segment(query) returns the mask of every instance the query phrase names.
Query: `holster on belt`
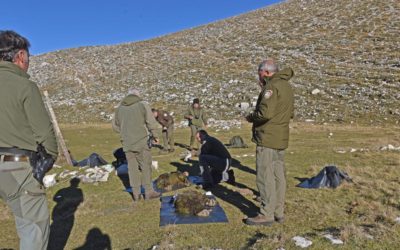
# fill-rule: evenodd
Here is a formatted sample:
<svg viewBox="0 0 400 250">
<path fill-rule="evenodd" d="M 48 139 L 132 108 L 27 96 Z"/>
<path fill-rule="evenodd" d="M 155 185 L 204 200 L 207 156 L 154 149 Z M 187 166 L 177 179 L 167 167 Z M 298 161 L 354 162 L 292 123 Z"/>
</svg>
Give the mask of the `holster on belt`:
<svg viewBox="0 0 400 250">
<path fill-rule="evenodd" d="M 36 152 L 29 150 L 22 149 L 16 148 L 1 148 L 0 146 L 0 152 L 1 152 L 14 155 L 23 155 L 29 157 L 29 161 L 32 168 L 32 172 L 33 176 L 37 181 L 43 185 L 43 179 L 46 173 L 52 168 L 55 161 L 51 155 L 47 153 L 43 145 L 38 143 L 37 148 L 37 152 Z"/>
</svg>

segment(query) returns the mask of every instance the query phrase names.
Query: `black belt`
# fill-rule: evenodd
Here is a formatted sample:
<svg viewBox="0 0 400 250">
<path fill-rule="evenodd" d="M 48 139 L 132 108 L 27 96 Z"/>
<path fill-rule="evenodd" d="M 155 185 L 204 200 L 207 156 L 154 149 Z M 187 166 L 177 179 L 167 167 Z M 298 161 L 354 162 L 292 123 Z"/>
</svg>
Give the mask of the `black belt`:
<svg viewBox="0 0 400 250">
<path fill-rule="evenodd" d="M 30 158 L 34 158 L 32 157 L 35 156 L 36 152 L 29 150 L 22 149 L 16 148 L 8 148 L 0 147 L 0 155 L 10 155 L 10 154 L 14 156 L 25 156 Z"/>
<path fill-rule="evenodd" d="M 3 162 L 29 162 L 29 157 L 25 156 L 8 155 L 4 155 L 3 158 Z"/>
</svg>

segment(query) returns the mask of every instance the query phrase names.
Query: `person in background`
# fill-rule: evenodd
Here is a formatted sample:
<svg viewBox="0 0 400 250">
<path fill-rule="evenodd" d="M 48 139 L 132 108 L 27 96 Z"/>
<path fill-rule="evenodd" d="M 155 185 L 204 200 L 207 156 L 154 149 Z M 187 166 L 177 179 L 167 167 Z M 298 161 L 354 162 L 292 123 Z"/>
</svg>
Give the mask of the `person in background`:
<svg viewBox="0 0 400 250">
<path fill-rule="evenodd" d="M 151 143 L 158 143 L 157 134 L 158 125 L 154 117 L 148 104 L 143 101 L 138 90 L 132 88 L 128 90 L 128 95 L 124 98 L 116 109 L 113 121 L 113 130 L 121 134 L 120 135 L 124 153 L 125 152 L 128 163 L 128 171 L 131 188 L 132 186 L 133 203 L 135 206 L 141 195 L 141 186 L 145 189 L 144 198 L 146 199 L 158 198 L 161 194 L 153 190 L 151 179 L 151 166 L 152 162 L 151 151 Z"/>
<path fill-rule="evenodd" d="M 153 114 L 155 118 L 162 127 L 163 145 L 163 151 L 166 152 L 174 152 L 174 120 L 172 116 L 166 112 L 161 110 L 153 109 L 152 110 Z"/>
<path fill-rule="evenodd" d="M 192 105 L 190 105 L 184 117 L 186 119 L 188 119 L 190 130 L 191 128 L 191 132 L 190 145 L 189 150 L 192 150 L 195 142 L 195 136 L 196 134 L 200 129 L 207 128 L 207 119 L 203 108 L 201 107 L 199 98 L 195 98 L 193 101 Z"/>
</svg>

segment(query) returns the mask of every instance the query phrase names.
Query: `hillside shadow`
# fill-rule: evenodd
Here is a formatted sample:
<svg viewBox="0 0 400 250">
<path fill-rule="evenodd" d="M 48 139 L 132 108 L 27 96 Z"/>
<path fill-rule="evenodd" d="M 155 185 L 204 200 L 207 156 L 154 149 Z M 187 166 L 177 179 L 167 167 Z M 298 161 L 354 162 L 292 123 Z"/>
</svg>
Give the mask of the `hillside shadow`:
<svg viewBox="0 0 400 250">
<path fill-rule="evenodd" d="M 103 234 L 101 230 L 99 228 L 95 227 L 90 230 L 87 235 L 85 243 L 80 247 L 73 249 L 76 250 L 93 250 L 97 249 L 106 250 L 110 250 L 112 249 L 110 237 L 106 234 Z"/>
<path fill-rule="evenodd" d="M 252 217 L 257 216 L 259 209 L 256 205 L 244 197 L 244 196 L 237 192 L 229 189 L 224 186 L 220 185 L 217 185 L 213 187 L 208 189 L 214 195 L 220 199 L 231 204 L 239 209 L 244 214 L 249 217 Z"/>
<path fill-rule="evenodd" d="M 242 171 L 252 174 L 256 175 L 256 170 L 253 169 L 247 166 L 242 165 L 240 161 L 236 159 L 232 158 L 232 162 L 231 167 L 236 168 Z"/>
<path fill-rule="evenodd" d="M 61 189 L 54 195 L 53 200 L 57 203 L 52 212 L 52 219 L 53 221 L 50 227 L 50 234 L 49 238 L 48 249 L 56 250 L 60 249 L 64 249 L 74 225 L 75 213 L 78 207 L 84 200 L 83 191 L 79 188 L 78 188 L 80 181 L 77 177 L 70 180 L 70 186 L 66 188 Z"/>
<path fill-rule="evenodd" d="M 235 181 L 235 185 L 234 186 L 241 189 L 247 189 L 252 191 L 254 193 L 252 194 L 258 196 L 259 194 L 260 193 L 256 190 L 245 185 L 241 183 L 239 183 Z"/>
</svg>

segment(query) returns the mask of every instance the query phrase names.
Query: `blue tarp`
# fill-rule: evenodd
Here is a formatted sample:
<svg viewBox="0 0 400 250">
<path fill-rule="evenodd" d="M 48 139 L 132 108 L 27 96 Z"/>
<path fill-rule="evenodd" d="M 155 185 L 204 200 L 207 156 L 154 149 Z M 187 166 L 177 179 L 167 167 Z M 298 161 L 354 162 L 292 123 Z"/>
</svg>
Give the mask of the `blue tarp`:
<svg viewBox="0 0 400 250">
<path fill-rule="evenodd" d="M 216 206 L 212 207 L 212 211 L 208 217 L 203 217 L 192 215 L 181 215 L 176 213 L 174 205 L 171 201 L 173 198 L 173 196 L 165 196 L 161 197 L 160 220 L 160 226 L 165 226 L 171 224 L 191 224 L 214 223 L 227 223 L 228 220 L 224 211 L 218 203 Z M 213 196 L 208 196 L 211 198 L 216 198 Z"/>
</svg>

